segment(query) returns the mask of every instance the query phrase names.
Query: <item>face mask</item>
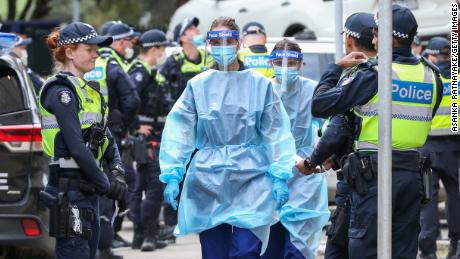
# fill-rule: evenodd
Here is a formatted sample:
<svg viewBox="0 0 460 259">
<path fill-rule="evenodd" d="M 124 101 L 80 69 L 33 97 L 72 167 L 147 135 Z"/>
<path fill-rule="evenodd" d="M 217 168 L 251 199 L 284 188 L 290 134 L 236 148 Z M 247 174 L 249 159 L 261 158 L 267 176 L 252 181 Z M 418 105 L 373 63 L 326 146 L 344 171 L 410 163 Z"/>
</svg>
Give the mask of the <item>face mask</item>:
<svg viewBox="0 0 460 259">
<path fill-rule="evenodd" d="M 131 59 L 133 57 L 134 53 L 134 52 L 133 48 L 125 48 L 125 53 L 124 57 L 127 59 Z"/>
<path fill-rule="evenodd" d="M 218 64 L 222 66 L 231 64 L 236 58 L 237 56 L 237 48 L 236 44 L 231 46 L 212 46 L 211 49 L 211 55 Z"/>
<path fill-rule="evenodd" d="M 21 52 L 20 58 L 23 64 L 26 66 L 28 65 L 28 54 L 26 50 L 24 49 L 22 49 Z"/>
<path fill-rule="evenodd" d="M 281 84 L 282 85 L 288 86 L 292 84 L 296 79 L 298 75 L 298 71 L 297 67 L 288 67 L 284 68 L 280 66 L 275 66 L 274 69 L 274 73 L 276 78 Z"/>
<path fill-rule="evenodd" d="M 204 43 L 204 36 L 202 35 L 196 35 L 194 36 L 193 36 L 192 40 L 192 44 L 196 47 L 202 46 Z"/>
<path fill-rule="evenodd" d="M 156 59 L 156 65 L 161 65 L 165 63 L 166 59 L 166 55 L 163 51 L 162 54 L 159 58 Z"/>
</svg>

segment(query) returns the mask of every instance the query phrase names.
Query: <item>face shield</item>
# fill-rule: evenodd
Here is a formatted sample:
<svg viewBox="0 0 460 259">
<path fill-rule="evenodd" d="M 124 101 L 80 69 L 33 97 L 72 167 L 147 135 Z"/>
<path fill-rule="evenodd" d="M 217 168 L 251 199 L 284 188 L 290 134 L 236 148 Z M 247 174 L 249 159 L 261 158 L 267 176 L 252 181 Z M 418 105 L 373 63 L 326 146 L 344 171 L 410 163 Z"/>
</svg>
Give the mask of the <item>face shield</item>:
<svg viewBox="0 0 460 259">
<path fill-rule="evenodd" d="M 274 72 L 276 80 L 278 81 L 281 92 L 287 91 L 288 87 L 292 85 L 298 76 L 300 66 L 303 58 L 303 54 L 297 51 L 287 50 L 287 45 L 285 45 L 284 50 L 274 50 L 271 54 L 271 62 L 274 68 Z"/>
<path fill-rule="evenodd" d="M 14 34 L 10 33 L 0 33 L 0 55 L 8 54 L 16 45 L 18 41 L 19 38 Z"/>
<path fill-rule="evenodd" d="M 214 60 L 219 66 L 219 70 L 224 71 L 228 71 L 228 66 L 234 62 L 237 57 L 237 50 L 239 38 L 239 32 L 235 30 L 223 30 L 221 31 L 209 31 L 207 35 L 207 45 L 210 45 L 211 48 L 210 53 Z"/>
</svg>

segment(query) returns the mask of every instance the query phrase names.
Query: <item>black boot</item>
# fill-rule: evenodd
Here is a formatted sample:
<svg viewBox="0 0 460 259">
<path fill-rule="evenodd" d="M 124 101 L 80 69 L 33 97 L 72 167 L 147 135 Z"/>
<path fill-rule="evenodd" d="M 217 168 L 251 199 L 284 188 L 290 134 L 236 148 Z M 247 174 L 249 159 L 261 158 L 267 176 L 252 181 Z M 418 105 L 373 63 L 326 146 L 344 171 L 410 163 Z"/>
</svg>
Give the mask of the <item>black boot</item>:
<svg viewBox="0 0 460 259">
<path fill-rule="evenodd" d="M 146 228 L 145 231 L 144 240 L 141 246 L 141 251 L 145 252 L 148 251 L 153 251 L 157 248 L 156 245 L 157 241 L 156 236 L 157 228 L 156 224 L 149 223 Z"/>
<path fill-rule="evenodd" d="M 159 232 L 159 239 L 162 240 L 174 240 L 175 242 L 175 237 L 173 233 L 175 228 L 175 226 L 173 226 L 163 225 Z"/>
<path fill-rule="evenodd" d="M 109 249 L 100 250 L 98 255 L 97 258 L 98 259 L 123 259 L 123 256 L 115 253 L 114 252 L 112 249 L 113 248 L 107 248 Z"/>
<path fill-rule="evenodd" d="M 132 249 L 140 249 L 144 239 L 144 230 L 142 225 L 138 224 L 134 224 L 134 231 L 133 240 L 131 245 Z"/>
</svg>

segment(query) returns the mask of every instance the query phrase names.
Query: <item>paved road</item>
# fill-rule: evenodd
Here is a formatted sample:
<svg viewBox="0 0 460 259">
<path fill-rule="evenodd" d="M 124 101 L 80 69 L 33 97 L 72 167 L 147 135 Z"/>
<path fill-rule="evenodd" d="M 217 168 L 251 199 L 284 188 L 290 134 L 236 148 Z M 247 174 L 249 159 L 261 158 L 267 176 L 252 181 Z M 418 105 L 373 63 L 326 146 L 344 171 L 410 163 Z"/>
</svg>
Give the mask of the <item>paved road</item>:
<svg viewBox="0 0 460 259">
<path fill-rule="evenodd" d="M 117 253 L 124 255 L 124 259 L 201 259 L 201 254 L 200 249 L 199 240 L 197 235 L 189 235 L 185 237 L 178 238 L 176 244 L 173 244 L 163 249 L 152 252 L 142 252 L 139 250 L 133 250 L 130 248 L 122 248 L 116 249 Z M 446 240 L 447 232 L 443 227 L 442 236 L 444 240 L 438 240 L 438 258 L 444 258 L 447 254 L 448 241 Z M 132 225 L 129 221 L 125 221 L 121 235 L 128 240 L 132 240 Z M 323 235 L 318 254 L 317 259 L 324 259 L 323 253 L 325 248 L 325 236 Z"/>
</svg>

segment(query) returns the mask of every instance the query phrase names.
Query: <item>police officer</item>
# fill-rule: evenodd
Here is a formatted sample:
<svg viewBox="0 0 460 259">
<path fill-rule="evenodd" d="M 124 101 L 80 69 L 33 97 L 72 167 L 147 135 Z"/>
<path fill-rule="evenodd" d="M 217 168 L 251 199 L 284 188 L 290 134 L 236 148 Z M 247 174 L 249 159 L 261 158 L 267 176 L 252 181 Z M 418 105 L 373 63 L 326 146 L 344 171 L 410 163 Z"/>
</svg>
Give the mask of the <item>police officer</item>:
<svg viewBox="0 0 460 259">
<path fill-rule="evenodd" d="M 84 76 L 89 80 L 93 80 L 98 81 L 105 99 L 108 104 L 109 112 L 108 126 L 114 135 L 118 146 L 121 146 L 122 140 L 126 135 L 132 122 L 135 117 L 140 101 L 134 83 L 125 71 L 128 63 L 125 58 L 129 58 L 132 50 L 131 36 L 135 33 L 129 26 L 120 22 L 109 25 L 108 33 L 114 40 L 110 47 L 103 47 L 98 50 L 100 56 L 96 61 L 96 67 Z M 105 235 L 101 240 L 99 247 L 101 251 L 100 258 L 110 258 L 115 256 L 111 250 L 112 243 L 112 239 L 117 236 L 114 232 L 114 227 L 116 232 L 121 229 L 121 219 L 117 218 L 113 228 L 111 223 L 115 207 L 114 202 L 107 199 L 102 199 L 100 203 L 100 210 L 104 217 L 101 217 L 101 227 L 105 230 L 101 232 Z M 126 172 L 127 178 L 132 178 L 133 172 L 132 165 L 128 164 L 124 164 Z M 124 211 L 126 207 L 126 201 L 123 199 L 119 201 L 120 211 Z M 118 237 L 122 241 L 124 246 L 129 246 L 129 243 Z"/>
<path fill-rule="evenodd" d="M 96 82 L 89 82 L 83 79 L 83 74 L 94 68 L 97 53 L 96 45 L 106 46 L 112 42 L 112 38 L 98 36 L 93 27 L 87 24 L 76 22 L 51 33 L 48 37 L 48 45 L 52 51 L 55 61 L 61 65 L 62 70 L 47 80 L 40 93 L 39 100 L 39 106 L 42 123 L 42 142 L 45 152 L 50 158 L 50 179 L 45 191 L 40 194 L 41 198 L 50 209 L 50 235 L 56 237 L 55 258 L 95 258 L 99 238 L 98 199 L 100 194 L 106 194 L 111 198 L 118 198 L 124 195 L 126 188 L 122 180 L 122 172 L 120 159 L 115 142 L 106 126 L 107 116 L 107 106 Z M 100 170 L 100 162 L 103 156 L 107 160 L 114 180 L 109 183 L 107 176 Z"/>
<path fill-rule="evenodd" d="M 267 49 L 265 45 L 267 41 L 266 33 L 265 29 L 263 25 L 257 22 L 250 22 L 243 27 L 242 34 L 243 34 L 242 43 L 243 49 L 239 51 L 238 56 L 239 60 L 243 62 L 245 69 L 254 69 L 269 78 L 271 78 L 275 75 L 272 67 L 270 64 L 270 54 Z"/>
<path fill-rule="evenodd" d="M 421 252 L 420 258 L 436 258 L 436 242 L 440 229 L 438 206 L 438 200 L 439 180 L 441 180 L 445 188 L 447 196 L 446 203 L 447 222 L 448 224 L 450 242 L 449 251 L 447 258 L 455 258 L 458 243 L 460 236 L 460 195 L 458 191 L 459 180 L 458 179 L 460 151 L 460 137 L 458 133 L 453 133 L 450 128 L 451 124 L 451 106 L 452 102 L 450 85 L 451 79 L 450 44 L 446 38 L 440 37 L 435 37 L 430 40 L 425 51 L 429 60 L 439 68 L 444 87 L 443 94 L 443 99 L 436 115 L 433 119 L 429 136 L 426 143 L 421 152 L 431 154 L 433 177 L 433 196 L 431 201 L 422 208 L 420 223 L 421 223 L 421 232 L 419 238 L 419 248 Z"/>
<path fill-rule="evenodd" d="M 174 34 L 174 41 L 180 44 L 182 50 L 173 54 L 167 58 L 165 63 L 161 67 L 156 77 L 157 82 L 163 90 L 164 96 L 164 104 L 167 114 L 184 90 L 189 79 L 206 70 L 213 65 L 213 60 L 211 56 L 203 47 L 205 42 L 204 37 L 200 32 L 198 28 L 199 22 L 198 18 L 185 19 L 175 27 Z M 177 213 L 170 205 L 165 205 L 164 212 L 165 225 L 160 232 L 162 239 L 174 239 L 172 234 L 174 227 L 177 223 Z"/>
<path fill-rule="evenodd" d="M 299 163 L 305 173 L 307 171 L 305 165 L 313 171 L 318 165 L 324 164 L 326 170 L 332 168 L 339 171 L 341 165 L 340 160 L 345 156 L 352 152 L 355 115 L 351 112 L 346 110 L 346 112 L 333 115 L 322 134 L 321 138 L 310 156 L 303 163 Z M 347 183 L 343 180 L 343 176 L 340 171 L 337 174 L 338 181 L 336 188 L 335 202 L 337 207 L 331 218 L 331 223 L 326 233 L 328 237 L 326 245 L 325 258 L 331 259 L 336 258 L 348 258 L 348 230 L 350 214 L 350 189 Z M 372 43 L 373 35 L 373 28 L 375 25 L 373 15 L 369 13 L 356 13 L 349 16 L 346 20 L 343 33 L 345 34 L 345 46 L 346 54 L 357 51 L 362 52 L 369 57 L 376 57 L 376 52 Z M 340 85 L 344 81 L 354 77 L 357 72 L 360 68 L 356 66 L 345 69 L 341 74 L 325 72 L 322 76 L 321 81 L 330 81 L 331 84 Z M 334 69 L 332 64 L 330 69 Z"/>
<path fill-rule="evenodd" d="M 159 75 L 157 76 L 157 80 L 165 90 L 166 96 L 168 103 L 168 109 L 171 109 L 173 105 L 182 93 L 186 85 L 188 80 L 205 70 L 212 65 L 213 62 L 210 54 L 206 52 L 205 48 L 200 48 L 205 44 L 204 37 L 200 32 L 198 28 L 199 22 L 198 18 L 195 17 L 191 19 L 185 19 L 174 28 L 174 39 L 183 49 L 175 53 L 168 57 L 166 61 L 159 71 Z"/>
<path fill-rule="evenodd" d="M 420 230 L 419 221 L 422 198 L 422 186 L 419 167 L 420 154 L 416 149 L 424 145 L 431 126 L 431 121 L 442 99 L 442 84 L 435 66 L 424 60 L 420 61 L 412 55 L 410 47 L 418 27 L 415 18 L 409 9 L 398 5 L 393 5 L 393 83 L 392 87 L 393 95 L 392 122 L 393 126 L 392 143 L 393 150 L 392 187 L 393 202 L 392 247 L 393 258 L 415 258 L 417 253 L 417 238 Z M 377 62 L 364 62 L 368 56 L 359 52 L 352 52 L 334 65 L 326 72 L 340 74 L 344 68 L 359 65 L 360 70 L 353 77 L 343 81 L 338 86 L 326 80 L 321 80 L 315 91 L 312 106 L 313 116 L 326 117 L 353 109 L 354 113 L 358 117 L 354 148 L 355 152 L 349 155 L 343 169 L 344 178 L 351 188 L 351 216 L 349 234 L 349 258 L 377 258 L 377 169 L 378 126 L 377 105 L 378 100 L 377 71 Z M 375 27 L 373 43 L 378 48 L 378 29 Z M 375 22 L 378 26 L 378 15 Z"/>
<path fill-rule="evenodd" d="M 138 93 L 141 98 L 141 105 L 138 117 L 138 121 L 139 127 L 138 132 L 141 136 L 143 140 L 140 144 L 144 146 L 143 152 L 137 160 L 137 177 L 133 195 L 129 204 L 130 212 L 134 226 L 134 235 L 132 245 L 133 249 L 141 249 L 141 251 L 152 251 L 158 248 L 162 248 L 167 245 L 163 242 L 158 242 L 157 238 L 158 232 L 158 220 L 163 200 L 162 194 L 163 190 L 163 185 L 159 180 L 160 170 L 159 166 L 158 153 L 159 145 L 164 122 L 159 120 L 164 115 L 161 103 L 163 96 L 160 88 L 154 79 L 157 72 L 156 67 L 164 63 L 166 59 L 165 48 L 169 43 L 162 31 L 154 29 L 142 34 L 140 38 L 140 54 L 132 63 L 128 70 L 130 75 L 136 84 Z M 143 201 L 143 193 L 145 193 L 145 197 Z"/>
<path fill-rule="evenodd" d="M 30 78 L 36 93 L 37 94 L 39 94 L 40 90 L 44 83 L 44 81 L 42 77 L 34 71 L 28 66 L 28 59 L 27 46 L 31 44 L 33 39 L 25 37 L 25 35 L 18 35 L 19 40 L 17 42 L 15 47 L 12 52 L 18 57 L 20 58 L 23 64 L 26 68 L 26 71 Z"/>
</svg>

